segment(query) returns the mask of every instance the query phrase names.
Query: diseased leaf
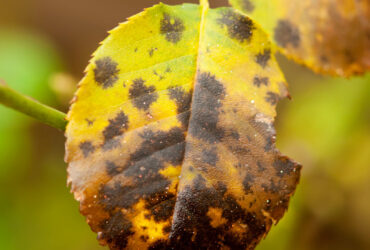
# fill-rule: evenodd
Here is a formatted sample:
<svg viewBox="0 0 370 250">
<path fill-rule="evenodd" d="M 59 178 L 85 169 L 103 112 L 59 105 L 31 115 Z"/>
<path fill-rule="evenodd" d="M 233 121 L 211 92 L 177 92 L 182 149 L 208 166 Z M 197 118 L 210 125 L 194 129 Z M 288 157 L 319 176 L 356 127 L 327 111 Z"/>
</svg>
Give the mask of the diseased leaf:
<svg viewBox="0 0 370 250">
<path fill-rule="evenodd" d="M 252 249 L 268 231 L 283 215 L 299 179 L 300 166 L 275 150 L 275 134 L 273 126 L 276 105 L 279 99 L 288 95 L 284 78 L 277 64 L 266 36 L 254 22 L 229 8 L 208 9 L 207 5 L 202 6 L 190 4 L 171 6 L 159 4 L 133 17 L 113 30 L 94 55 L 68 115 L 67 140 L 66 146 L 69 178 L 75 198 L 81 203 L 81 209 L 93 231 L 97 232 L 100 244 L 108 244 L 111 249 L 201 249 L 211 248 Z"/>
<path fill-rule="evenodd" d="M 304 0 L 229 0 L 232 5 L 243 12 L 262 25 L 267 32 L 285 55 L 307 66 L 317 72 L 343 76 L 347 76 L 364 73 L 366 71 L 370 70 L 370 2 L 367 0 L 316 0 L 316 1 Z"/>
</svg>

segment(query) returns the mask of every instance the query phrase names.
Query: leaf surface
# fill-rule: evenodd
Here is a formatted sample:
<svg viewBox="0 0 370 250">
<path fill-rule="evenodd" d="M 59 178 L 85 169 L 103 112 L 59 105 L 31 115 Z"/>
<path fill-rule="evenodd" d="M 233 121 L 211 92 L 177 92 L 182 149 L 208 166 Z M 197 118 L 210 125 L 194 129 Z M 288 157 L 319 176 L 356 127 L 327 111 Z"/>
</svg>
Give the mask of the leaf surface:
<svg viewBox="0 0 370 250">
<path fill-rule="evenodd" d="M 304 64 L 316 72 L 342 76 L 348 76 L 356 74 L 361 74 L 370 70 L 370 2 L 367 0 L 317 0 L 315 1 L 305 0 L 229 0 L 233 7 L 245 13 L 260 24 L 267 32 L 285 55 L 299 62 Z"/>
<path fill-rule="evenodd" d="M 201 249 L 205 248 L 226 249 L 252 249 L 270 229 L 271 225 L 279 220 L 286 210 L 299 178 L 300 166 L 279 153 L 275 148 L 275 133 L 273 127 L 276 105 L 279 99 L 288 95 L 284 78 L 276 62 L 266 35 L 248 18 L 228 8 L 208 9 L 207 3 L 202 6 L 189 4 L 174 6 L 159 4 L 133 17 L 113 30 L 95 53 L 87 69 L 68 116 L 66 151 L 69 178 L 75 198 L 80 202 L 81 213 L 85 215 L 93 231 L 97 232 L 100 244 L 108 244 L 111 249 Z"/>
</svg>

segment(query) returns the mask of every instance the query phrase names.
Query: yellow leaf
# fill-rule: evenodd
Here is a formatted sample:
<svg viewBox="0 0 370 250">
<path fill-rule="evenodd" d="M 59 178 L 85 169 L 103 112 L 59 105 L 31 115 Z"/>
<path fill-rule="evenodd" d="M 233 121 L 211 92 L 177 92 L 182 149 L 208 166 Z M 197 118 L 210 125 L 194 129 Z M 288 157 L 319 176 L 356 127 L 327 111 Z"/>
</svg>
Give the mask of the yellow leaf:
<svg viewBox="0 0 370 250">
<path fill-rule="evenodd" d="M 171 248 L 184 249 L 215 248 L 252 249 L 268 231 L 273 223 L 278 221 L 287 209 L 289 198 L 293 193 L 299 178 L 300 166 L 281 155 L 275 148 L 275 133 L 273 127 L 276 105 L 279 99 L 288 95 L 284 78 L 275 60 L 272 48 L 265 35 L 253 21 L 229 8 L 209 9 L 205 0 L 202 5 L 185 4 L 178 6 L 156 5 L 133 17 L 113 30 L 95 53 L 81 82 L 68 117 L 66 155 L 70 183 L 75 197 L 81 203 L 81 209 L 93 231 L 97 232 L 100 244 L 108 244 L 111 249 L 142 249 Z"/>
<path fill-rule="evenodd" d="M 304 0 L 229 0 L 232 5 L 246 14 L 256 21 L 260 23 L 285 55 L 307 66 L 317 72 L 343 76 L 349 76 L 363 73 L 370 70 L 370 4 L 369 0 L 318 0 L 316 1 Z"/>
</svg>

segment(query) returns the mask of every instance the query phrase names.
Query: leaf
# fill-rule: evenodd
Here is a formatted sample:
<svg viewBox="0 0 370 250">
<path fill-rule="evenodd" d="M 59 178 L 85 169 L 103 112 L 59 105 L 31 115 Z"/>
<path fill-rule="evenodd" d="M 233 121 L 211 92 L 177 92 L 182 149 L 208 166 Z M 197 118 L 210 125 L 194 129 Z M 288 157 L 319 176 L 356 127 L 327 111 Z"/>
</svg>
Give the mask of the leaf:
<svg viewBox="0 0 370 250">
<path fill-rule="evenodd" d="M 208 9 L 207 4 L 202 6 L 190 4 L 171 6 L 159 4 L 133 17 L 113 30 L 94 55 L 68 115 L 67 140 L 66 146 L 69 178 L 75 198 L 81 203 L 81 209 L 93 231 L 98 233 L 99 242 L 113 249 L 206 248 L 253 248 L 267 232 L 284 214 L 299 178 L 300 166 L 279 153 L 275 148 L 275 133 L 273 127 L 276 104 L 280 98 L 288 95 L 284 78 L 275 60 L 272 49 L 261 29 L 248 18 L 228 8 Z"/>
<path fill-rule="evenodd" d="M 245 13 L 253 19 L 260 23 L 285 55 L 307 66 L 317 72 L 342 76 L 349 76 L 363 73 L 370 70 L 370 5 L 368 0 L 321 0 L 315 1 L 303 0 L 290 1 L 292 0 L 229 0 L 232 5 L 237 9 Z"/>
</svg>

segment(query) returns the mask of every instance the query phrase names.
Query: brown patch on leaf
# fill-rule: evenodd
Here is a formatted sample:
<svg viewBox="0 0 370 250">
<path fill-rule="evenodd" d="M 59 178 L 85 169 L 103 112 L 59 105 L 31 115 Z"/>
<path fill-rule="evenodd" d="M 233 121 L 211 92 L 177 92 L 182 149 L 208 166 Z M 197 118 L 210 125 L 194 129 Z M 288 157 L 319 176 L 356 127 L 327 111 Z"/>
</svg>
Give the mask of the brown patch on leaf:
<svg viewBox="0 0 370 250">
<path fill-rule="evenodd" d="M 130 89 L 129 92 L 133 105 L 139 109 L 141 109 L 145 110 L 149 109 L 150 105 L 157 100 L 158 96 L 158 95 L 155 91 L 155 87 L 153 86 L 147 86 L 144 84 L 145 82 L 142 78 L 138 78 L 138 79 L 133 80 L 133 84 Z"/>
<path fill-rule="evenodd" d="M 181 39 L 183 31 L 184 33 L 185 27 L 183 22 L 180 18 L 173 16 L 172 16 L 166 13 L 164 13 L 163 17 L 160 22 L 160 33 L 166 37 L 166 40 L 170 42 L 175 44 L 179 42 Z"/>
<path fill-rule="evenodd" d="M 279 20 L 277 25 L 275 28 L 274 33 L 274 37 L 276 41 L 279 45 L 283 47 L 288 47 L 286 46 L 290 45 L 295 48 L 297 48 L 300 44 L 300 34 L 299 29 L 295 26 L 288 20 Z"/>
<path fill-rule="evenodd" d="M 227 27 L 228 35 L 232 38 L 237 40 L 241 42 L 248 41 L 249 41 L 253 33 L 254 25 L 252 20 L 245 16 L 231 10 L 226 10 L 222 15 L 222 17 L 218 19 L 219 23 L 223 26 L 224 25 Z"/>
<path fill-rule="evenodd" d="M 267 66 L 269 59 L 270 61 L 271 55 L 271 50 L 269 49 L 265 49 L 263 52 L 256 55 L 256 62 L 263 68 L 265 68 Z"/>
<path fill-rule="evenodd" d="M 109 57 L 103 57 L 103 58 L 96 60 L 95 65 L 96 63 L 96 68 L 94 69 L 95 81 L 101 86 L 105 89 L 106 89 L 113 86 L 114 84 L 118 79 L 117 73 L 118 75 L 119 71 L 118 66 L 118 63 L 115 62 Z"/>
</svg>

